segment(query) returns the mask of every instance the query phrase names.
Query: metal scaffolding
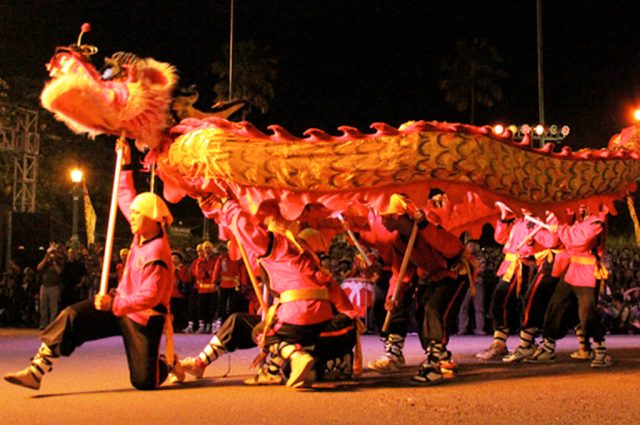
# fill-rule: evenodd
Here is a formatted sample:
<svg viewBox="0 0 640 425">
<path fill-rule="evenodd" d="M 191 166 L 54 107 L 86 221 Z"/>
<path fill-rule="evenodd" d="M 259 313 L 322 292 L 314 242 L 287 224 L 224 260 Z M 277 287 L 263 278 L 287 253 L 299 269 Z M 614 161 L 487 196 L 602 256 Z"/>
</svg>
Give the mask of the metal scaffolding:
<svg viewBox="0 0 640 425">
<path fill-rule="evenodd" d="M 38 162 L 40 147 L 40 137 L 38 131 L 38 115 L 37 111 L 20 108 L 15 110 L 15 125 L 11 128 L 0 126 L 0 157 L 12 176 L 12 212 L 36 212 L 36 186 L 38 170 Z"/>
<path fill-rule="evenodd" d="M 36 188 L 40 147 L 40 139 L 38 131 L 38 115 L 37 111 L 20 108 L 3 107 L 3 111 L 12 111 L 0 123 L 0 178 L 7 181 L 0 186 L 11 186 L 11 205 L 6 217 L 0 217 L 0 222 L 4 222 L 4 229 L 0 229 L 0 235 L 6 237 L 6 244 L 0 243 L 0 266 L 4 269 L 10 261 L 13 251 L 12 243 L 13 239 L 13 214 L 18 213 L 35 213 L 36 207 Z M 13 127 L 8 127 L 6 123 L 11 123 Z"/>
</svg>

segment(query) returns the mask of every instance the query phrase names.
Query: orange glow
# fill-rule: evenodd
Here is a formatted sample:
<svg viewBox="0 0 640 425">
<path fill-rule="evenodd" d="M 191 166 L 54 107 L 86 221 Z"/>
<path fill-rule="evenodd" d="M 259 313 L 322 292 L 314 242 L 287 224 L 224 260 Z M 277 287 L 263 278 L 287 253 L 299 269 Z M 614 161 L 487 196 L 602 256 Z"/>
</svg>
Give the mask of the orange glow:
<svg viewBox="0 0 640 425">
<path fill-rule="evenodd" d="M 504 131 L 505 130 L 503 125 L 499 124 L 498 124 L 493 127 L 493 132 L 498 135 L 502 135 Z"/>
<path fill-rule="evenodd" d="M 640 122 L 640 108 L 634 110 L 633 115 L 634 121 L 638 122 L 639 120 Z"/>
<path fill-rule="evenodd" d="M 71 179 L 73 183 L 78 183 L 82 182 L 83 176 L 83 171 L 79 169 L 75 168 L 77 169 L 72 169 L 70 172 Z"/>
</svg>

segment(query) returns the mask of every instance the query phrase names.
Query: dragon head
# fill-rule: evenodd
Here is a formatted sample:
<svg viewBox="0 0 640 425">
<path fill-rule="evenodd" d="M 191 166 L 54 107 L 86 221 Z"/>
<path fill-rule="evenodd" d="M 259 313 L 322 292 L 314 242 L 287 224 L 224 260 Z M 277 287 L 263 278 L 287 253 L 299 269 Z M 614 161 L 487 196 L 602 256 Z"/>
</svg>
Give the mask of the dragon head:
<svg viewBox="0 0 640 425">
<path fill-rule="evenodd" d="M 161 143 L 164 133 L 171 121 L 169 107 L 172 100 L 171 93 L 178 79 L 175 70 L 171 65 L 148 58 L 141 58 L 129 53 L 118 52 L 105 60 L 105 65 L 99 72 L 91 62 L 91 56 L 98 51 L 96 47 L 77 44 L 66 47 L 59 47 L 47 66 L 51 78 L 41 93 L 41 101 L 44 108 L 54 113 L 55 117 L 77 133 L 88 133 L 91 138 L 101 134 L 120 135 L 124 132 L 127 137 L 135 139 L 138 148 L 148 147 L 155 148 Z"/>
<path fill-rule="evenodd" d="M 608 150 L 613 152 L 624 151 L 640 152 L 640 125 L 634 125 L 623 129 L 620 133 L 613 136 L 608 143 Z"/>
</svg>

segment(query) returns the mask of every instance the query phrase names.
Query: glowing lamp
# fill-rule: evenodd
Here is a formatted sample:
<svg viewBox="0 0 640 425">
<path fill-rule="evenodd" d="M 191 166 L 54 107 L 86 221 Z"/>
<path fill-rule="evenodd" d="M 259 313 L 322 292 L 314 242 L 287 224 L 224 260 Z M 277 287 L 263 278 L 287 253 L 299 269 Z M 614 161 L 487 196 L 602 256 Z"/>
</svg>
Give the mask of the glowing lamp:
<svg viewBox="0 0 640 425">
<path fill-rule="evenodd" d="M 538 124 L 535 128 L 535 133 L 539 136 L 541 136 L 544 132 L 545 129 L 544 128 L 541 124 Z"/>
<path fill-rule="evenodd" d="M 640 109 L 636 109 L 635 111 L 634 109 L 633 115 L 634 121 L 639 122 L 640 120 Z"/>
<path fill-rule="evenodd" d="M 527 124 L 525 124 L 521 126 L 520 131 L 524 134 L 530 134 L 531 130 L 531 127 Z"/>
<path fill-rule="evenodd" d="M 79 169 L 75 169 L 71 170 L 70 174 L 72 182 L 77 184 L 78 183 L 82 182 L 83 176 L 83 171 Z"/>
<path fill-rule="evenodd" d="M 558 129 L 557 125 L 552 125 L 549 130 L 551 135 L 556 136 L 558 133 Z"/>
<path fill-rule="evenodd" d="M 505 129 L 501 124 L 498 124 L 493 127 L 493 132 L 498 135 L 502 135 Z"/>
</svg>

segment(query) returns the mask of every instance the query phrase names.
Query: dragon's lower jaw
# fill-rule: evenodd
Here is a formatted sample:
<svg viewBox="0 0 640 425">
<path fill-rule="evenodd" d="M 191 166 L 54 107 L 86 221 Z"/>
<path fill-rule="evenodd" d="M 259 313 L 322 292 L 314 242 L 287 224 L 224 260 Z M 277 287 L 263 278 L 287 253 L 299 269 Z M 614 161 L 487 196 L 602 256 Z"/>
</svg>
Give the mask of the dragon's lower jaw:
<svg viewBox="0 0 640 425">
<path fill-rule="evenodd" d="M 113 92 L 97 88 L 89 78 L 84 78 L 76 76 L 56 78 L 48 83 L 41 94 L 41 101 L 44 108 L 53 112 L 59 120 L 64 121 L 75 133 L 87 133 L 92 137 L 101 134 L 119 134 L 118 127 L 112 124 L 118 121 L 113 117 L 115 106 L 112 101 L 114 97 Z"/>
</svg>

